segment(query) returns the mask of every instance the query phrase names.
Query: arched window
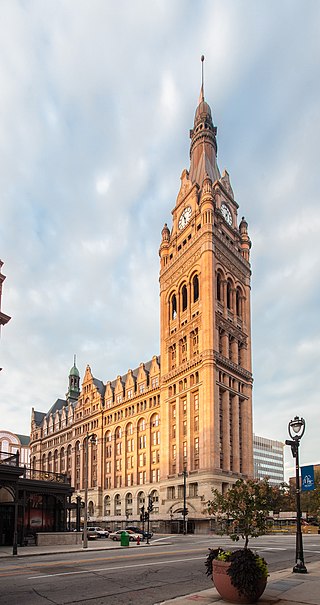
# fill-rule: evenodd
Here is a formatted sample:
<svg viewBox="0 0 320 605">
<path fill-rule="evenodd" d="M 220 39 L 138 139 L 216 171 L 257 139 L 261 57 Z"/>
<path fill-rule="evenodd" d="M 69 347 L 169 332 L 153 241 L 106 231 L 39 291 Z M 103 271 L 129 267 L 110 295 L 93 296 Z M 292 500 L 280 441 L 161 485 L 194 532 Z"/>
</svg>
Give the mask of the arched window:
<svg viewBox="0 0 320 605">
<path fill-rule="evenodd" d="M 64 473 L 65 471 L 65 450 L 62 446 L 60 453 L 60 473 Z"/>
<path fill-rule="evenodd" d="M 236 314 L 239 318 L 240 317 L 242 316 L 241 301 L 241 292 L 240 288 L 237 288 L 236 291 Z"/>
<path fill-rule="evenodd" d="M 177 303 L 176 296 L 174 293 L 171 298 L 171 319 L 175 319 L 177 315 Z"/>
<path fill-rule="evenodd" d="M 126 494 L 125 499 L 125 514 L 128 521 L 128 519 L 131 515 L 132 517 L 133 511 L 132 506 L 133 502 L 132 493 L 130 493 L 130 492 Z"/>
<path fill-rule="evenodd" d="M 193 278 L 193 283 L 192 281 L 193 287 L 193 302 L 194 302 L 198 301 L 199 297 L 199 280 L 197 275 L 196 274 Z"/>
<path fill-rule="evenodd" d="M 114 513 L 116 516 L 120 516 L 121 514 L 121 498 L 120 494 L 116 494 L 114 500 Z"/>
<path fill-rule="evenodd" d="M 143 491 L 140 491 L 137 496 L 137 513 L 139 514 L 141 511 L 142 506 L 146 505 L 145 504 L 145 495 Z"/>
<path fill-rule="evenodd" d="M 52 472 L 52 452 L 49 452 L 48 455 L 48 472 Z"/>
<path fill-rule="evenodd" d="M 145 431 L 146 427 L 145 419 L 143 418 L 142 417 L 139 421 L 138 426 L 138 431 L 141 432 Z"/>
<path fill-rule="evenodd" d="M 222 302 L 222 279 L 220 271 L 217 272 L 216 283 L 216 292 L 217 300 L 221 302 Z"/>
<path fill-rule="evenodd" d="M 185 311 L 187 308 L 187 289 L 186 285 L 183 285 L 181 293 L 182 299 L 182 311 Z"/>
<path fill-rule="evenodd" d="M 151 427 L 158 427 L 159 425 L 159 414 L 157 413 L 155 414 L 153 414 L 151 418 Z"/>
<path fill-rule="evenodd" d="M 150 498 L 153 505 L 153 514 L 155 513 L 159 513 L 159 494 L 157 490 L 152 490 L 152 491 L 150 494 Z"/>
<path fill-rule="evenodd" d="M 69 444 L 67 450 L 67 461 L 66 468 L 68 476 L 71 477 L 72 467 L 72 448 L 71 444 Z"/>
<path fill-rule="evenodd" d="M 46 456 L 47 455 L 43 454 L 42 459 L 42 471 L 46 471 L 47 470 L 46 467 Z"/>
<path fill-rule="evenodd" d="M 115 434 L 116 438 L 117 439 L 121 439 L 122 434 L 121 431 L 121 427 L 117 427 Z"/>
<path fill-rule="evenodd" d="M 133 424 L 131 423 L 129 423 L 126 428 L 126 431 L 127 435 L 132 435 L 133 433 Z"/>
<path fill-rule="evenodd" d="M 89 501 L 88 506 L 88 513 L 90 517 L 93 516 L 94 516 L 94 505 L 93 501 Z"/>
<path fill-rule="evenodd" d="M 111 499 L 109 495 L 106 495 L 104 499 L 104 515 L 106 516 L 110 516 L 111 512 Z"/>
<path fill-rule="evenodd" d="M 232 310 L 232 284 L 230 280 L 228 280 L 227 283 L 227 308 L 230 310 Z"/>
</svg>

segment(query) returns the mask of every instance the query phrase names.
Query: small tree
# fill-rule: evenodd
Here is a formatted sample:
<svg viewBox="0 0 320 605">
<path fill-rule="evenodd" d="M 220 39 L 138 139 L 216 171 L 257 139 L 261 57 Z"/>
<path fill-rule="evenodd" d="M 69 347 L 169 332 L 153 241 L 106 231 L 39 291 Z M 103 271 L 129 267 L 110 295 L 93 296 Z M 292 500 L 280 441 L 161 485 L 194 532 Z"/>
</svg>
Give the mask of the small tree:
<svg viewBox="0 0 320 605">
<path fill-rule="evenodd" d="M 269 511 L 273 510 L 277 505 L 279 497 L 279 489 L 271 486 L 267 479 L 261 480 L 247 480 L 239 479 L 226 493 L 222 494 L 216 489 L 212 489 L 213 497 L 208 503 L 208 512 L 216 517 L 217 521 L 221 523 L 221 535 L 227 535 L 234 541 L 238 541 L 241 536 L 245 541 L 244 548 L 247 549 L 250 537 L 257 537 L 266 533 L 268 528 L 268 517 Z"/>
</svg>

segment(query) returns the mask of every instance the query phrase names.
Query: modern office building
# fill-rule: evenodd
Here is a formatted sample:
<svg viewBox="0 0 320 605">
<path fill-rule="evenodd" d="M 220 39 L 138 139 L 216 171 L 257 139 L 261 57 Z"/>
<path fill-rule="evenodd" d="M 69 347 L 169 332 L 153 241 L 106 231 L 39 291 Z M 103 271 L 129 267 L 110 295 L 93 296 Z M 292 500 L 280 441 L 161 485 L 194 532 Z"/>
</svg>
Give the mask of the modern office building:
<svg viewBox="0 0 320 605">
<path fill-rule="evenodd" d="M 271 485 L 278 485 L 284 481 L 284 443 L 279 441 L 269 439 L 253 434 L 253 448 L 254 470 L 254 478 L 261 479 L 268 478 Z"/>
<path fill-rule="evenodd" d="M 180 187 L 172 213 L 172 224 L 163 226 L 160 247 L 160 354 L 113 379 L 95 379 L 88 365 L 81 386 L 79 373 L 75 363 L 70 372 L 68 393 L 64 399 L 58 399 L 47 412 L 32 411 L 31 442 L 31 465 L 50 471 L 68 473 L 77 494 L 84 498 L 87 477 L 89 518 L 112 526 L 139 519 L 140 511 L 150 497 L 153 503 L 152 524 L 163 529 L 182 519 L 186 497 L 190 530 L 205 531 L 209 522 L 205 506 L 213 487 L 223 491 L 239 478 L 253 476 L 251 337 L 250 310 L 250 241 L 247 221 L 238 215 L 239 206 L 234 196 L 228 172 L 220 173 L 217 162 L 217 130 L 202 89 L 190 136 L 190 169 L 182 171 Z"/>
</svg>

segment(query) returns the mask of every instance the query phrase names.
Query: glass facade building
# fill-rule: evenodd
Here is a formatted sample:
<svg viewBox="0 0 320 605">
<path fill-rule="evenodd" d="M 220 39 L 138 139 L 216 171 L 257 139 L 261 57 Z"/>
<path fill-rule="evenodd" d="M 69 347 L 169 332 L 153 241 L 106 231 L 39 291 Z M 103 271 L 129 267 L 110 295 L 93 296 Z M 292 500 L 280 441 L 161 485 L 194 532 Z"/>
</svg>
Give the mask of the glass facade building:
<svg viewBox="0 0 320 605">
<path fill-rule="evenodd" d="M 254 478 L 261 479 L 268 478 L 271 485 L 278 485 L 284 481 L 284 443 L 279 441 L 269 439 L 253 434 Z"/>
</svg>

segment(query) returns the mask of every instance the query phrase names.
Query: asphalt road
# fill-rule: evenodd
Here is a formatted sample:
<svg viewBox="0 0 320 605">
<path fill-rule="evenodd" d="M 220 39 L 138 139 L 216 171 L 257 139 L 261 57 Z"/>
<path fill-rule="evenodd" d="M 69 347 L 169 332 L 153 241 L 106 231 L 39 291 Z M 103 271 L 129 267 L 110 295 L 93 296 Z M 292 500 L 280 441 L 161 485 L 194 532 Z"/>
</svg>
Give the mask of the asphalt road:
<svg viewBox="0 0 320 605">
<path fill-rule="evenodd" d="M 166 538 L 153 539 L 150 546 L 136 548 L 96 551 L 92 550 L 69 554 L 24 557 L 0 560 L 0 605 L 71 605 L 75 604 L 88 605 L 150 605 L 177 596 L 212 587 L 211 579 L 205 575 L 204 562 L 208 547 L 236 547 L 231 541 L 225 538 L 205 536 L 171 536 Z M 295 536 L 266 536 L 252 541 L 250 546 L 267 560 L 270 571 L 291 567 L 295 560 Z M 304 539 L 305 562 L 320 559 L 320 535 L 306 535 Z"/>
</svg>

